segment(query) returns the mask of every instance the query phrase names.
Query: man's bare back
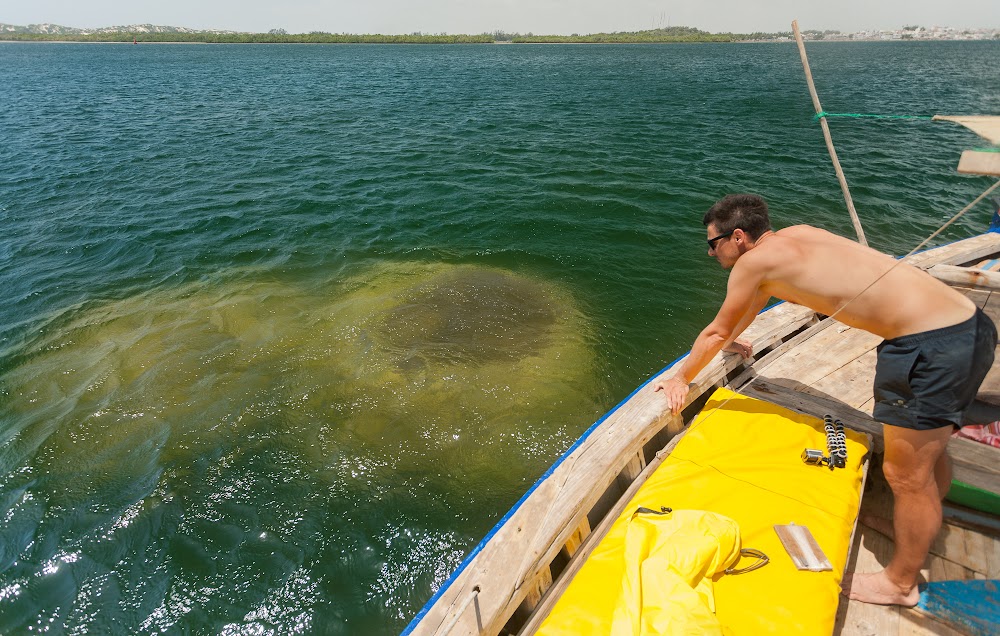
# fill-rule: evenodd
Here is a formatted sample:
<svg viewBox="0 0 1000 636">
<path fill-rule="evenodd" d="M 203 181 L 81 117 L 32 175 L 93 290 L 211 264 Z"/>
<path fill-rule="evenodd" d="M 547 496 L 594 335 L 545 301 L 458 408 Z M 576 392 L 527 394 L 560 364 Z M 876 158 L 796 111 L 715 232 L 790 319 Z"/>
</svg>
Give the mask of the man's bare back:
<svg viewBox="0 0 1000 636">
<path fill-rule="evenodd" d="M 759 289 L 768 295 L 806 306 L 824 315 L 836 315 L 836 320 L 889 339 L 957 324 L 973 316 L 976 307 L 971 300 L 920 270 L 875 250 L 816 227 L 801 225 L 787 228 L 760 237 L 755 244 L 733 267 L 733 275 L 748 282 L 759 280 Z"/>
</svg>

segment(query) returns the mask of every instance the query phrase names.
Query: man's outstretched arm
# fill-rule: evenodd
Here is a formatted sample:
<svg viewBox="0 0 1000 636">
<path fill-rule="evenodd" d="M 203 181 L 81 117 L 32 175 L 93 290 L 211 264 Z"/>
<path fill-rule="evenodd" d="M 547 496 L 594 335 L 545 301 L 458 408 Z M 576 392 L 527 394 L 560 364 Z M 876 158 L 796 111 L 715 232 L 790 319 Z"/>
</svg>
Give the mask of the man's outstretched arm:
<svg viewBox="0 0 1000 636">
<path fill-rule="evenodd" d="M 723 347 L 723 351 L 741 354 L 745 358 L 750 358 L 753 354 L 752 347 L 749 342 L 741 340 L 740 337 L 743 333 L 752 323 L 767 304 L 771 296 L 759 290 L 752 305 L 740 321 L 740 322 L 733 331 L 734 335 Z"/>
<path fill-rule="evenodd" d="M 655 391 L 664 391 L 671 412 L 675 414 L 683 408 L 690 388 L 689 384 L 717 353 L 734 340 L 752 321 L 757 314 L 765 305 L 770 296 L 758 290 L 763 276 L 749 268 L 736 267 L 731 273 L 726 298 L 715 319 L 700 333 L 692 347 L 691 351 L 679 370 L 670 379 L 657 381 L 653 387 Z"/>
</svg>

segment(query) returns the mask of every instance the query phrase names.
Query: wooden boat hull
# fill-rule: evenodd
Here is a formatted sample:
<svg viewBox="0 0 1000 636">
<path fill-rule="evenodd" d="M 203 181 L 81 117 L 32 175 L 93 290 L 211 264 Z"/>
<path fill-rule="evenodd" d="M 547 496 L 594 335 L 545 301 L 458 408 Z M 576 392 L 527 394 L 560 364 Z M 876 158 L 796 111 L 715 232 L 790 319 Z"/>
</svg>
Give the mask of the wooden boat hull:
<svg viewBox="0 0 1000 636">
<path fill-rule="evenodd" d="M 677 417 L 670 414 L 662 395 L 653 391 L 650 383 L 684 359 L 678 359 L 635 391 L 590 428 L 505 515 L 407 627 L 403 634 L 479 634 L 530 633 L 552 598 L 556 598 L 581 561 L 580 552 L 606 533 L 608 521 L 655 467 L 716 387 L 727 386 L 748 395 L 811 415 L 834 414 L 852 428 L 872 434 L 875 452 L 880 451 L 881 425 L 871 419 L 874 350 L 880 339 L 819 315 L 804 307 L 784 302 L 763 312 L 743 335 L 752 342 L 758 357 L 750 366 L 734 355 L 719 355 L 695 378 L 685 409 Z M 980 276 L 966 266 L 1000 255 L 1000 233 L 990 232 L 909 257 L 907 261 L 966 289 L 966 293 L 1000 322 L 1000 284 L 990 276 Z M 954 439 L 950 445 L 956 479 L 993 493 L 1000 493 L 1000 451 L 968 440 Z M 995 561 L 964 557 L 964 561 L 986 563 L 977 569 L 969 568 L 962 575 L 1000 577 L 1000 540 L 972 539 L 996 556 Z M 841 633 L 862 633 L 850 625 L 860 625 L 842 602 Z M 1000 394 L 1000 364 L 987 379 L 983 392 Z M 854 566 L 866 569 L 856 555 Z"/>
</svg>

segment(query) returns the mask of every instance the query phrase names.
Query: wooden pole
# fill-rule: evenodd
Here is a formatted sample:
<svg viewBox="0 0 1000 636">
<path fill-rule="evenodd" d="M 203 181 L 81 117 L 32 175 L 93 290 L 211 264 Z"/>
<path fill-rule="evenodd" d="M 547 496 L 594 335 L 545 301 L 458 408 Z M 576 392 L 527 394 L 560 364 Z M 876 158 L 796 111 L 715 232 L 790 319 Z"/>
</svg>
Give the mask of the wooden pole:
<svg viewBox="0 0 1000 636">
<path fill-rule="evenodd" d="M 863 245 L 868 245 L 850 193 L 848 185 L 835 150 L 827 121 L 825 116 L 820 116 L 820 123 L 826 143 L 844 198 L 858 237 L 858 241 Z M 815 87 L 807 57 L 803 40 L 796 20 L 791 23 L 799 51 L 816 114 L 820 115 L 823 111 Z"/>
</svg>

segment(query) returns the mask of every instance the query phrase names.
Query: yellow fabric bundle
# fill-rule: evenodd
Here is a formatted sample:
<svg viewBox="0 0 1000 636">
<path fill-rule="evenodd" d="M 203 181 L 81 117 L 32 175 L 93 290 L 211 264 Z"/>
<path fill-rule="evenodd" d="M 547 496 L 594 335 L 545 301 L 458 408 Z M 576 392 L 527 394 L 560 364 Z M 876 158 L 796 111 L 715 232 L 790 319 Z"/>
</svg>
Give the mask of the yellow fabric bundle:
<svg viewBox="0 0 1000 636">
<path fill-rule="evenodd" d="M 716 616 L 711 577 L 720 574 L 737 560 L 740 554 L 739 528 L 732 519 L 709 512 L 688 510 L 659 513 L 646 509 L 637 509 L 627 522 L 624 555 L 625 571 L 621 581 L 622 589 L 614 612 L 610 634 L 614 636 L 657 634 L 723 634 Z M 648 590 L 655 590 L 657 595 L 649 595 Z"/>
<path fill-rule="evenodd" d="M 718 564 L 709 563 L 705 572 L 714 582 L 715 616 L 721 629 L 702 623 L 707 631 L 731 635 L 786 634 L 831 634 L 839 599 L 839 584 L 847 561 L 851 533 L 859 506 L 863 459 L 869 449 L 866 435 L 847 430 L 848 467 L 834 470 L 802 463 L 803 448 L 827 449 L 823 421 L 722 389 L 715 393 L 669 457 L 643 485 L 576 576 L 537 632 L 548 636 L 621 633 L 646 634 L 702 633 L 702 628 L 689 626 L 711 611 L 711 588 L 696 583 L 694 596 L 677 587 L 671 577 L 644 576 L 633 548 L 629 567 L 627 539 L 633 515 L 640 506 L 654 510 L 670 507 L 676 512 L 710 511 L 734 520 L 739 528 L 734 548 L 749 547 L 761 550 L 772 559 L 769 565 L 744 575 L 713 574 Z M 791 523 L 808 527 L 834 568 L 831 572 L 797 571 L 772 527 Z M 694 554 L 699 550 L 696 530 L 669 539 L 675 546 L 647 545 L 645 554 L 683 554 L 687 545 Z M 641 613 L 639 632 L 630 618 L 629 631 L 619 632 L 629 611 Z M 631 598 L 640 598 L 641 609 L 626 610 Z M 717 554 L 732 550 L 724 540 Z M 694 602 L 676 602 L 680 595 Z"/>
</svg>

